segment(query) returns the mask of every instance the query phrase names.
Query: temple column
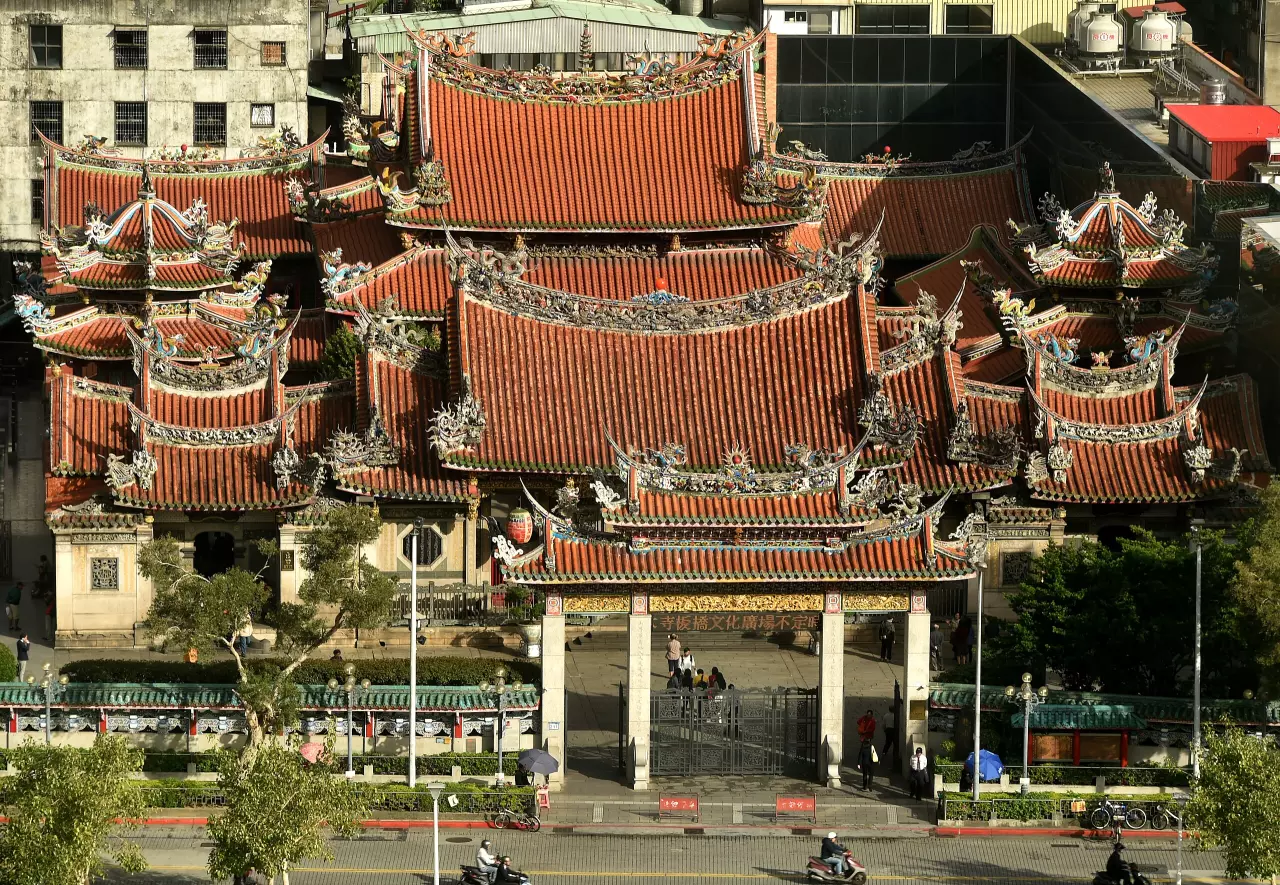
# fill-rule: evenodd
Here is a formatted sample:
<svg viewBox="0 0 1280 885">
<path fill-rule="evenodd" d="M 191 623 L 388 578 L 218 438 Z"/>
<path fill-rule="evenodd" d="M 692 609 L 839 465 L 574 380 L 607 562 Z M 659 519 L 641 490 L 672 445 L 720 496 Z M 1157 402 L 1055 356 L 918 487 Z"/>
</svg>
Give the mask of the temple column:
<svg viewBox="0 0 1280 885">
<path fill-rule="evenodd" d="M 297 602 L 298 586 L 301 582 L 299 567 L 298 535 L 296 526 L 282 523 L 279 527 L 279 584 L 280 602 L 285 603 Z"/>
<path fill-rule="evenodd" d="M 545 597 L 545 613 L 542 619 L 542 687 L 540 731 L 544 750 L 554 757 L 559 764 L 559 770 L 547 777 L 550 785 L 563 785 L 565 764 L 565 727 L 564 716 L 566 707 L 565 688 L 565 620 L 563 614 L 563 597 L 558 591 L 548 591 Z"/>
<path fill-rule="evenodd" d="M 930 673 L 929 636 L 931 625 L 925 593 L 912 593 L 905 631 L 903 677 L 903 696 L 904 708 L 900 723 L 900 759 L 905 773 L 917 746 L 925 747 L 927 754 L 928 726 L 927 716 Z"/>
<path fill-rule="evenodd" d="M 651 622 L 648 594 L 636 592 L 632 595 L 628 626 L 627 720 L 628 765 L 634 790 L 647 790 L 649 786 L 650 697 L 652 678 Z"/>
<path fill-rule="evenodd" d="M 842 595 L 838 592 L 825 594 L 825 603 L 821 621 L 819 688 L 819 740 L 820 780 L 829 787 L 839 787 L 841 780 L 840 768 L 843 757 L 844 706 L 844 616 L 842 608 Z"/>
<path fill-rule="evenodd" d="M 55 647 L 60 634 L 72 634 L 76 629 L 76 612 L 74 602 L 76 589 L 88 584 L 88 578 L 78 570 L 73 554 L 70 533 L 57 532 L 54 541 L 54 571 L 56 604 Z"/>
</svg>

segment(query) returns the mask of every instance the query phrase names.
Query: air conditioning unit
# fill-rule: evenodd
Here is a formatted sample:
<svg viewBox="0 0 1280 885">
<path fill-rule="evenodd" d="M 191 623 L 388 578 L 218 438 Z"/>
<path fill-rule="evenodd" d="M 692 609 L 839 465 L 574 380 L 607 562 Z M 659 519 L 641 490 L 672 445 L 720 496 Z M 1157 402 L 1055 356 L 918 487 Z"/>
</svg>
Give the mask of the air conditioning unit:
<svg viewBox="0 0 1280 885">
<path fill-rule="evenodd" d="M 1276 163 L 1280 158 L 1280 136 L 1270 137 L 1266 139 L 1268 154 L 1268 163 Z"/>
</svg>

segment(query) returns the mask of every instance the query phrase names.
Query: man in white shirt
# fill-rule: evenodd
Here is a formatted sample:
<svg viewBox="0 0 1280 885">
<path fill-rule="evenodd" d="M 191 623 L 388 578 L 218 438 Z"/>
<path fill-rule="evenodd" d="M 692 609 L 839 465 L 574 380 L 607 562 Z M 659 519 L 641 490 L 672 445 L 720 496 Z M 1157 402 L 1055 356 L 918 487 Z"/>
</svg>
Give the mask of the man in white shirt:
<svg viewBox="0 0 1280 885">
<path fill-rule="evenodd" d="M 496 860 L 491 851 L 491 842 L 488 840 L 483 840 L 477 850 L 476 861 L 478 867 L 486 876 L 491 884 L 494 882 L 497 874 L 498 868 Z"/>
<path fill-rule="evenodd" d="M 912 799 L 921 800 L 927 788 L 928 774 L 928 761 L 922 747 L 917 747 L 914 754 L 909 761 L 910 771 L 910 786 Z"/>
</svg>

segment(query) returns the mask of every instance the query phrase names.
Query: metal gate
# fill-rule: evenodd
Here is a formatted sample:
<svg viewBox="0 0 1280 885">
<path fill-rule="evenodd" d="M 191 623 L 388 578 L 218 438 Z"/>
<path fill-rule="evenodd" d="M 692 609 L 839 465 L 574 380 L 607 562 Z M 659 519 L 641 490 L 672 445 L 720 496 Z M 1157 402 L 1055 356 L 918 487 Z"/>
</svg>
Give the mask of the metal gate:
<svg viewBox="0 0 1280 885">
<path fill-rule="evenodd" d="M 728 690 L 711 694 L 678 690 L 653 691 L 651 697 L 650 748 L 650 776 L 686 776 L 710 774 L 778 774 L 804 778 L 816 778 L 818 751 L 818 695 L 816 690 L 791 689 L 759 689 L 751 690 Z"/>
</svg>

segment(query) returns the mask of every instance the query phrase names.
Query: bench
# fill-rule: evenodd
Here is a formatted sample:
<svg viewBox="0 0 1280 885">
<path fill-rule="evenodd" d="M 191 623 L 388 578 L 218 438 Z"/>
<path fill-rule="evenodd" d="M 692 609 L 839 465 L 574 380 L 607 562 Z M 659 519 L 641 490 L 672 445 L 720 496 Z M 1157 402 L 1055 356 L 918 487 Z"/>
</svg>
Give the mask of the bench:
<svg viewBox="0 0 1280 885">
<path fill-rule="evenodd" d="M 775 824 L 782 819 L 784 815 L 793 818 L 797 817 L 811 821 L 815 826 L 817 822 L 816 801 L 816 794 L 792 795 L 776 794 L 774 820 Z"/>
</svg>

